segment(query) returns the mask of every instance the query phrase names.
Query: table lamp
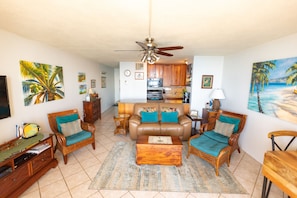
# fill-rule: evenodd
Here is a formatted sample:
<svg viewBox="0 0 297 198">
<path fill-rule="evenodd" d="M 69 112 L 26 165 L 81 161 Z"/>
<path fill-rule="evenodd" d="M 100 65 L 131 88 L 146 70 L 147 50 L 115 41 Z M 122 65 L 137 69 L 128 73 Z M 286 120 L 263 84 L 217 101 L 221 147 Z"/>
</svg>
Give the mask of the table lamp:
<svg viewBox="0 0 297 198">
<path fill-rule="evenodd" d="M 220 108 L 220 99 L 225 99 L 225 96 L 222 89 L 216 89 L 211 93 L 210 98 L 214 99 L 213 100 L 213 104 L 212 109 L 214 111 L 218 111 Z"/>
</svg>

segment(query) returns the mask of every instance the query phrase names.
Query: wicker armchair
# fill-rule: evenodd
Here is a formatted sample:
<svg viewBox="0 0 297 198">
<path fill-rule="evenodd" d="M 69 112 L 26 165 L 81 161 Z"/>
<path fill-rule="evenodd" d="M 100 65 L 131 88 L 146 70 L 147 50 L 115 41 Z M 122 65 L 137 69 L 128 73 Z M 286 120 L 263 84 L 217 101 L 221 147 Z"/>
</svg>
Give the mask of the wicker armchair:
<svg viewBox="0 0 297 198">
<path fill-rule="evenodd" d="M 68 154 L 85 146 L 89 144 L 92 144 L 93 149 L 95 150 L 95 127 L 93 124 L 84 122 L 80 120 L 80 130 L 83 130 L 74 134 L 66 136 L 61 130 L 61 126 L 60 128 L 61 123 L 69 123 L 74 121 L 80 119 L 77 109 L 72 109 L 74 110 L 68 110 L 59 112 L 51 113 L 48 114 L 48 119 L 50 127 L 56 138 L 56 141 L 55 152 L 57 148 L 63 154 L 64 162 L 66 165 L 67 163 L 67 154 Z M 60 119 L 64 119 L 64 121 L 57 121 Z"/>
<path fill-rule="evenodd" d="M 240 148 L 238 144 L 238 140 L 241 133 L 244 127 L 246 120 L 247 115 L 220 110 L 219 111 L 216 116 L 216 126 L 212 129 L 207 131 L 208 126 L 207 123 L 201 125 L 200 134 L 195 135 L 190 138 L 188 142 L 189 147 L 187 156 L 188 158 L 191 153 L 203 159 L 208 162 L 215 167 L 216 175 L 219 176 L 219 167 L 226 162 L 229 167 L 232 152 L 233 153 L 236 149 L 240 153 Z M 227 127 L 229 132 L 226 134 L 219 132 L 220 130 L 219 126 L 225 129 Z"/>
</svg>

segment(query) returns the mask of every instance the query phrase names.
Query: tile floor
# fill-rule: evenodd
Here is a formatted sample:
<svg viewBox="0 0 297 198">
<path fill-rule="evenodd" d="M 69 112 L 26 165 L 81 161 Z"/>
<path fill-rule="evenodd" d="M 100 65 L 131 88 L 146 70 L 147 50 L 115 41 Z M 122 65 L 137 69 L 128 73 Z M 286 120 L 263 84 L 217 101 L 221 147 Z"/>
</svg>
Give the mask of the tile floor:
<svg viewBox="0 0 297 198">
<path fill-rule="evenodd" d="M 233 153 L 230 167 L 230 171 L 234 174 L 237 179 L 247 191 L 249 195 L 227 194 L 212 194 L 202 193 L 174 192 L 132 191 L 89 190 L 88 187 L 96 174 L 109 151 L 113 146 L 115 142 L 122 141 L 131 141 L 128 134 L 127 136 L 113 134 L 114 128 L 113 116 L 117 113 L 117 107 L 112 107 L 102 114 L 102 120 L 95 121 L 96 129 L 96 150 L 93 150 L 91 146 L 88 146 L 73 153 L 68 157 L 68 164 L 64 165 L 63 159 L 61 154 L 58 150 L 55 155 L 59 162 L 58 166 L 47 173 L 26 191 L 22 194 L 21 198 L 46 198 L 50 197 L 73 198 L 115 198 L 119 197 L 124 198 L 178 198 L 235 198 L 239 197 L 246 198 L 250 197 L 255 198 L 261 197 L 262 184 L 263 178 L 261 171 L 261 164 L 259 163 L 246 153 L 243 150 L 239 155 L 238 151 Z M 269 198 L 279 198 L 286 197 L 277 187 L 273 186 L 272 187 Z"/>
</svg>

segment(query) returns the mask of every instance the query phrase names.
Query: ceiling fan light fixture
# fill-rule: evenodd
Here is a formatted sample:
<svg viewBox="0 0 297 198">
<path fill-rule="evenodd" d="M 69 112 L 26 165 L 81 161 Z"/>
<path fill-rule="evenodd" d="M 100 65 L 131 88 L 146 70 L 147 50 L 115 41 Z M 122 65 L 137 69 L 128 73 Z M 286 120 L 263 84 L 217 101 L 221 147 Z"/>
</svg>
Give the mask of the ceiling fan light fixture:
<svg viewBox="0 0 297 198">
<path fill-rule="evenodd" d="M 157 61 L 161 58 L 159 56 L 154 53 L 151 55 L 155 60 L 156 61 Z"/>
<path fill-rule="evenodd" d="M 144 53 L 143 58 L 142 56 L 141 62 L 143 62 L 144 63 L 147 59 L 147 53 Z"/>
</svg>

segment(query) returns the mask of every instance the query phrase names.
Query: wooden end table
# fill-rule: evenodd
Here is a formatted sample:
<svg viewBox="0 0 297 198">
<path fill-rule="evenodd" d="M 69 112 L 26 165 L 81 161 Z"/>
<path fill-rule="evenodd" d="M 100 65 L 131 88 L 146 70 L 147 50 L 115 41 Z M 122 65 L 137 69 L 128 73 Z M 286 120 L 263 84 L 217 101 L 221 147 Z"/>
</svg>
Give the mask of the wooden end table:
<svg viewBox="0 0 297 198">
<path fill-rule="evenodd" d="M 128 114 L 119 114 L 115 116 L 114 115 L 114 120 L 116 127 L 114 131 L 114 135 L 119 134 L 121 134 L 126 135 L 128 130 L 129 130 L 129 121 L 130 115 Z"/>
<path fill-rule="evenodd" d="M 192 133 L 191 134 L 192 136 L 197 134 L 196 131 L 196 127 L 198 120 L 200 122 L 204 119 L 202 117 L 192 116 L 189 114 L 186 115 L 192 120 L 193 123 L 194 121 L 194 128 L 192 128 Z M 200 129 L 199 128 L 198 133 L 200 133 Z"/>
<path fill-rule="evenodd" d="M 170 165 L 181 166 L 182 164 L 182 143 L 178 136 L 171 136 L 172 142 L 172 144 L 153 144 L 148 142 L 149 136 L 142 135 L 144 136 L 138 136 L 136 143 L 136 162 L 138 165 L 145 164 L 153 164 L 166 165 Z"/>
</svg>

